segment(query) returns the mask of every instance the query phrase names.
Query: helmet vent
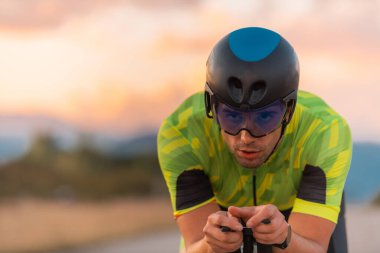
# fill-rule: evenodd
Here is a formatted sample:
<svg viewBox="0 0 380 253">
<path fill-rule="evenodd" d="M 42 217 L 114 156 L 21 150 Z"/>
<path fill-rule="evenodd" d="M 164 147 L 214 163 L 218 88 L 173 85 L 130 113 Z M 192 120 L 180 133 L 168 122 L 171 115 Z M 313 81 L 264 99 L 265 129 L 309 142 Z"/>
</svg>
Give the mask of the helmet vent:
<svg viewBox="0 0 380 253">
<path fill-rule="evenodd" d="M 233 100 L 233 101 L 237 103 L 241 103 L 243 100 L 243 89 L 241 81 L 238 78 L 234 77 L 230 77 L 228 80 L 229 95 Z"/>
<path fill-rule="evenodd" d="M 249 101 L 248 101 L 250 105 L 254 105 L 260 102 L 265 95 L 267 89 L 266 88 L 266 82 L 261 80 L 255 82 L 251 85 L 251 89 L 249 99 Z"/>
</svg>

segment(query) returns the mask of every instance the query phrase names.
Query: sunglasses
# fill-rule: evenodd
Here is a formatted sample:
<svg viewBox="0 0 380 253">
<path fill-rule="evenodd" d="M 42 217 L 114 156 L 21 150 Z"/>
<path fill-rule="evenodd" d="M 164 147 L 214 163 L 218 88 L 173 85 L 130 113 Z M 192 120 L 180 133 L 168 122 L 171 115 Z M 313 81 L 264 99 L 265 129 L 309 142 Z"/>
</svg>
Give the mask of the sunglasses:
<svg viewBox="0 0 380 253">
<path fill-rule="evenodd" d="M 265 136 L 269 134 L 281 126 L 284 120 L 286 112 L 287 107 L 283 100 L 278 100 L 264 107 L 257 109 L 249 109 L 247 110 L 237 109 L 220 102 L 217 103 L 215 109 L 217 122 L 222 130 L 231 135 L 238 135 L 242 130 L 246 130 L 254 137 L 261 137 Z"/>
</svg>

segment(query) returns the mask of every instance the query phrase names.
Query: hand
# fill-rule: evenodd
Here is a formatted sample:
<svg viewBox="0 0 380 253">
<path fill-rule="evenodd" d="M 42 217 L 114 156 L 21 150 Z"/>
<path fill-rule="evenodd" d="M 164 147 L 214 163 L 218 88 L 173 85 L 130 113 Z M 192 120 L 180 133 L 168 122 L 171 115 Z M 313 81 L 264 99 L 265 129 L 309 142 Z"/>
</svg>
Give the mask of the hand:
<svg viewBox="0 0 380 253">
<path fill-rule="evenodd" d="M 246 226 L 253 229 L 253 235 L 257 242 L 264 244 L 280 244 L 284 242 L 287 237 L 288 229 L 288 225 L 283 214 L 280 212 L 276 206 L 270 204 L 268 205 L 245 207 L 240 208 L 232 206 L 228 209 L 228 213 L 235 217 L 241 218 L 246 222 Z M 269 225 L 268 222 L 263 222 L 265 219 L 270 221 Z"/>
<path fill-rule="evenodd" d="M 219 211 L 208 216 L 207 222 L 203 230 L 204 234 L 204 239 L 211 248 L 215 253 L 230 252 L 237 250 L 241 246 L 243 238 L 241 231 L 242 231 L 242 226 L 237 218 L 234 217 L 226 212 L 222 211 Z M 221 226 L 226 226 L 230 228 L 235 231 L 227 232 L 221 232 Z"/>
</svg>

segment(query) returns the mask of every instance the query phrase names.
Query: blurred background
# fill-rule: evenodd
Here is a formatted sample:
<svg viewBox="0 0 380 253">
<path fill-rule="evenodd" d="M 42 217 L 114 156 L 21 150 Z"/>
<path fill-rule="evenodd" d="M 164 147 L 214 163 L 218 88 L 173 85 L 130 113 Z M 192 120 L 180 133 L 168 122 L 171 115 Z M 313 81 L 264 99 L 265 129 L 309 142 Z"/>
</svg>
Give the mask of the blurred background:
<svg viewBox="0 0 380 253">
<path fill-rule="evenodd" d="M 154 239 L 164 231 L 170 231 L 165 252 L 175 252 L 178 238 L 165 184 L 161 175 L 156 154 L 156 134 L 162 120 L 193 92 L 202 90 L 205 79 L 205 62 L 212 47 L 220 38 L 235 29 L 247 26 L 262 26 L 279 32 L 292 44 L 298 53 L 301 69 L 301 89 L 316 93 L 346 118 L 351 127 L 354 141 L 354 152 L 351 170 L 346 185 L 346 193 L 348 214 L 353 221 L 362 216 L 372 219 L 349 224 L 350 247 L 354 253 L 361 246 L 360 235 L 368 241 L 374 237 L 366 252 L 374 252 L 379 221 L 380 185 L 380 77 L 378 68 L 380 59 L 380 0 L 357 1 L 353 0 L 319 1 L 314 0 L 294 1 L 267 0 L 263 1 L 247 1 L 207 0 L 202 1 L 146 0 L 0 0 L 0 252 L 95 252 L 108 243 L 114 252 L 149 252 L 143 244 L 130 243 L 150 233 Z M 110 248 L 102 248 L 101 252 L 111 252 Z M 124 248 L 114 248 L 116 241 Z M 365 229 L 357 228 L 365 223 Z"/>
</svg>

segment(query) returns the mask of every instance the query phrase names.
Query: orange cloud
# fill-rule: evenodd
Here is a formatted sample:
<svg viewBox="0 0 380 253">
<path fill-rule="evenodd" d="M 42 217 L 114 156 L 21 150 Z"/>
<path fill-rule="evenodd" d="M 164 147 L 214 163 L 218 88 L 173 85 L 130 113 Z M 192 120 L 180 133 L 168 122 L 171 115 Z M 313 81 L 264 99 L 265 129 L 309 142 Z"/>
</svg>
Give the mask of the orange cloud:
<svg viewBox="0 0 380 253">
<path fill-rule="evenodd" d="M 65 23 L 66 21 L 74 16 L 82 16 L 95 11 L 100 10 L 104 11 L 106 8 L 113 7 L 122 6 L 127 4 L 146 9 L 152 8 L 156 10 L 163 11 L 168 8 L 179 7 L 185 8 L 189 6 L 195 5 L 197 1 L 186 1 L 164 0 L 151 1 L 147 0 L 131 0 L 127 1 L 121 0 L 79 0 L 81 1 L 73 0 L 34 0 L 32 1 L 16 0 L 10 1 L 0 1 L 0 28 L 3 30 L 13 30 L 25 32 L 25 30 L 35 30 L 56 28 Z"/>
<path fill-rule="evenodd" d="M 236 3 L 229 1 L 193 1 L 189 4 L 172 0 L 148 1 L 128 1 L 56 0 L 48 1 L 38 0 L 29 2 L 16 0 L 0 3 L 0 14 L 9 13 L 0 17 L 0 28 L 9 27 L 18 36 L 0 30 L 0 68 L 2 72 L 0 76 L 0 112 L 42 113 L 59 117 L 91 130 L 131 133 L 148 129 L 156 129 L 162 120 L 180 104 L 183 99 L 195 91 L 202 90 L 205 74 L 205 63 L 212 46 L 223 36 L 235 28 L 246 26 L 264 26 L 278 31 L 292 43 L 299 55 L 301 66 L 301 87 L 321 95 L 349 120 L 356 132 L 379 132 L 379 118 L 368 115 L 367 129 L 359 123 L 363 113 L 358 108 L 368 112 L 380 105 L 372 102 L 380 91 L 375 85 L 380 80 L 375 74 L 380 52 L 380 37 L 376 30 L 377 15 L 371 11 L 371 5 L 360 2 L 322 4 L 318 1 L 308 1 L 309 4 L 281 4 L 277 1 Z"/>
</svg>

